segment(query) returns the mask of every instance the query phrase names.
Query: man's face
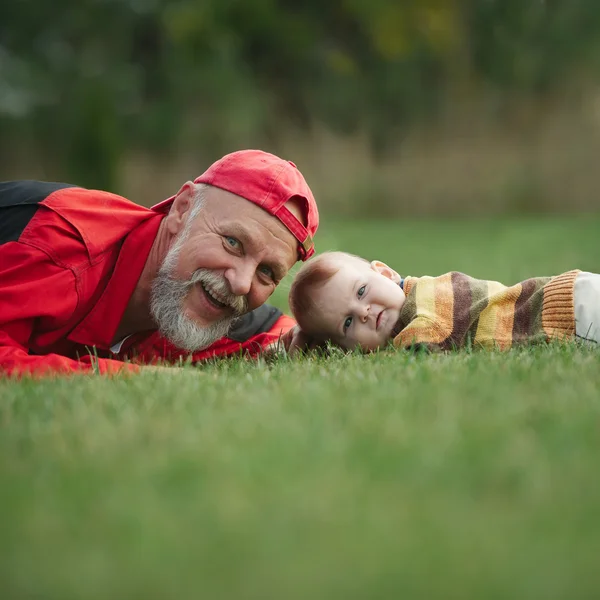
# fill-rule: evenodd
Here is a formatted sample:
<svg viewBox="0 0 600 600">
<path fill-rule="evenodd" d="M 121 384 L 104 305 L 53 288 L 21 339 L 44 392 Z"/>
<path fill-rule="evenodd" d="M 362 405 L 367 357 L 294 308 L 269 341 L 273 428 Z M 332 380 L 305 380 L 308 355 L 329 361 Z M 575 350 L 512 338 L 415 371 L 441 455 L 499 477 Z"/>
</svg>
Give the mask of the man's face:
<svg viewBox="0 0 600 600">
<path fill-rule="evenodd" d="M 321 288 L 315 291 L 315 303 L 318 316 L 314 325 L 316 330 L 322 331 L 331 340 L 343 348 L 352 349 L 359 345 L 365 351 L 374 350 L 387 344 L 390 339 L 405 300 L 405 294 L 395 280 L 399 275 L 382 263 L 369 263 L 353 257 L 336 260 L 340 268 Z"/>
<path fill-rule="evenodd" d="M 152 312 L 162 334 L 182 348 L 193 350 L 204 348 L 224 336 L 235 318 L 262 305 L 269 297 L 297 259 L 297 242 L 293 235 L 274 217 L 256 205 L 238 196 L 214 187 L 205 188 L 203 204 L 198 214 L 190 220 L 194 188 L 179 193 L 167 218 L 167 230 L 173 235 L 173 242 L 165 258 L 153 286 L 152 297 Z M 187 205 L 185 194 L 189 194 Z"/>
</svg>

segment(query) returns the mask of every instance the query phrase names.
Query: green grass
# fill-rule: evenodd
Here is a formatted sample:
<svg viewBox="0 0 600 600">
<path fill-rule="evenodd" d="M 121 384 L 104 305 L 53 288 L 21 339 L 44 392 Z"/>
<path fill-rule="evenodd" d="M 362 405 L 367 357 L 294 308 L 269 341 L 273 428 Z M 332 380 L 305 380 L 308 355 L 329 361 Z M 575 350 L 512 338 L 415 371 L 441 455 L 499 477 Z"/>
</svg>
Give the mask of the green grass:
<svg viewBox="0 0 600 600">
<path fill-rule="evenodd" d="M 533 599 L 596 598 L 600 595 L 600 481 L 597 475 L 600 452 L 600 350 L 557 344 L 508 352 L 415 356 L 400 352 L 252 363 L 237 359 L 172 374 L 152 373 L 120 379 L 85 377 L 37 382 L 0 381 L 0 597 L 10 599 L 202 598 L 287 599 L 440 598 Z M 598 271 L 600 218 L 485 222 L 325 223 L 319 248 L 346 249 L 386 260 L 404 274 L 438 274 L 452 268 L 510 283 L 523 277 L 555 273 L 575 267 Z M 286 297 L 281 291 L 274 301 L 284 306 Z"/>
</svg>

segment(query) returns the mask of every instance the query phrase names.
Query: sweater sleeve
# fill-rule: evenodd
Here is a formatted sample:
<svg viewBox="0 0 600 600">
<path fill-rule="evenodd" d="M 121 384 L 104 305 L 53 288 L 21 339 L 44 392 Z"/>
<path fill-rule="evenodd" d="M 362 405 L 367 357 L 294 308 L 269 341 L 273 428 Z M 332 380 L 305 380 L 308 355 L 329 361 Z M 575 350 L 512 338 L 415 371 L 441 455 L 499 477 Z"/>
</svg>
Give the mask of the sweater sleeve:
<svg viewBox="0 0 600 600">
<path fill-rule="evenodd" d="M 75 277 L 70 269 L 58 265 L 42 251 L 18 242 L 11 242 L 3 245 L 0 263 L 0 373 L 11 376 L 62 374 L 85 372 L 113 373 L 122 370 L 139 370 L 135 366 L 116 361 L 85 356 L 80 361 L 56 354 L 39 355 L 32 352 L 30 340 L 36 328 L 66 322 L 76 308 L 78 298 Z"/>
<path fill-rule="evenodd" d="M 447 338 L 437 324 L 431 319 L 425 316 L 417 316 L 403 329 L 400 331 L 393 341 L 394 347 L 405 349 L 425 349 L 429 351 L 438 351 L 442 350 L 442 342 Z"/>
</svg>

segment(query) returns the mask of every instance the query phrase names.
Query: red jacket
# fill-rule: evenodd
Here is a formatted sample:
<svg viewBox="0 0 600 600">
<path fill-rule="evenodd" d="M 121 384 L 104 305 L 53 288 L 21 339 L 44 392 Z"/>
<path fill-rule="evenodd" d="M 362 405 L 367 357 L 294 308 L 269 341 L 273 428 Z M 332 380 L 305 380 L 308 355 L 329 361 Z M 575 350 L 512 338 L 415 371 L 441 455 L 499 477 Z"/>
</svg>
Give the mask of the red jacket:
<svg viewBox="0 0 600 600">
<path fill-rule="evenodd" d="M 155 332 L 147 332 L 127 338 L 117 354 L 110 352 L 111 342 L 146 261 L 166 208 L 146 209 L 118 195 L 61 184 L 30 181 L 0 182 L 0 371 L 9 374 L 38 374 L 96 370 L 103 374 L 123 369 L 138 370 L 137 366 L 123 359 L 145 364 L 189 355 L 175 348 Z M 194 361 L 241 352 L 256 354 L 296 323 L 273 307 L 266 305 L 241 318 L 228 336 L 204 350 L 191 355 Z"/>
</svg>

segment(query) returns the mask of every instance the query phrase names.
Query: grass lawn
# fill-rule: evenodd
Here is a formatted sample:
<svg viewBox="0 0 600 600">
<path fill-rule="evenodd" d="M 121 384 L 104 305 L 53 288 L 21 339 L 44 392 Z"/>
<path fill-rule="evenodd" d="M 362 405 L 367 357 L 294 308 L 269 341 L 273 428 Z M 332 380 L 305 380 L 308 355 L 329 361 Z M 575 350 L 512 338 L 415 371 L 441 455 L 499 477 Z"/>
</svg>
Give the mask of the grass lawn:
<svg viewBox="0 0 600 600">
<path fill-rule="evenodd" d="M 113 379 L 86 377 L 41 381 L 0 381 L 0 598 L 88 599 L 129 598 L 275 599 L 454 598 L 551 599 L 600 598 L 600 484 L 596 475 L 600 458 L 600 350 L 555 344 L 505 353 L 483 352 L 425 356 L 392 351 L 369 356 L 312 357 L 270 364 L 229 360 L 174 374 L 156 373 Z M 439 274 L 452 269 L 510 284 L 529 276 L 554 274 L 573 268 L 600 271 L 600 217 L 479 221 L 323 222 L 319 248 L 346 249 L 388 262 L 404 275 Z M 273 302 L 285 306 L 285 281 Z"/>
</svg>

